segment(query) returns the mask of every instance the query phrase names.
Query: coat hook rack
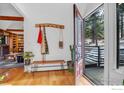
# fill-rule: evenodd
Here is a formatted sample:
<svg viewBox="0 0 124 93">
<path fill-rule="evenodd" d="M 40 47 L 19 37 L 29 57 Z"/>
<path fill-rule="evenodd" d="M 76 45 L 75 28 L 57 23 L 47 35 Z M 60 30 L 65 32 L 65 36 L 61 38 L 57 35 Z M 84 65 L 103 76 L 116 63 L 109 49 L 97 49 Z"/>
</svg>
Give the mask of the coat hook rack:
<svg viewBox="0 0 124 93">
<path fill-rule="evenodd" d="M 35 24 L 35 27 L 50 27 L 57 28 L 64 29 L 64 25 L 58 24 L 45 23 L 40 23 L 42 24 Z"/>
</svg>

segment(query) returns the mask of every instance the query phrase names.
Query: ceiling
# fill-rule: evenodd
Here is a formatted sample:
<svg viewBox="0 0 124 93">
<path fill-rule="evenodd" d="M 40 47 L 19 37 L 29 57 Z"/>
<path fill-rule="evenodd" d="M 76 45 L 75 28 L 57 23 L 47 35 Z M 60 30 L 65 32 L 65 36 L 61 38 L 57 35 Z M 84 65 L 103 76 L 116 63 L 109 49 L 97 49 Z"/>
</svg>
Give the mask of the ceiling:
<svg viewBox="0 0 124 93">
<path fill-rule="evenodd" d="M 11 5 L 13 4 L 7 3 L 0 3 L 0 16 L 11 16 L 22 17 L 22 15 Z M 12 21 L 4 20 L 0 20 L 0 29 L 6 30 L 7 29 L 23 29 L 23 21 Z M 20 32 L 15 32 L 18 33 L 22 33 Z"/>
</svg>

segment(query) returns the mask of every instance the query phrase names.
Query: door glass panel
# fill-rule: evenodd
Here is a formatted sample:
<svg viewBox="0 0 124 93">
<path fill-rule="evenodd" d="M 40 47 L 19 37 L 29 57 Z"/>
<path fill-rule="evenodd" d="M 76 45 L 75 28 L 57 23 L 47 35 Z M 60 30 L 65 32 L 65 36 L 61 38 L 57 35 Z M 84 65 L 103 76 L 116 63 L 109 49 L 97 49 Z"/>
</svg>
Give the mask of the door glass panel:
<svg viewBox="0 0 124 93">
<path fill-rule="evenodd" d="M 85 18 L 85 23 L 84 21 L 85 27 L 85 75 L 92 81 L 96 84 L 102 85 L 103 83 L 104 85 L 104 13 L 103 6 L 102 6 L 98 8 L 94 11 L 94 12 Z"/>
<path fill-rule="evenodd" d="M 117 9 L 116 7 L 117 11 L 117 39 L 118 37 L 117 41 L 118 45 L 117 43 L 117 49 L 118 47 L 117 51 L 118 55 L 117 53 L 117 68 L 123 68 L 124 64 L 124 3 L 119 3 L 121 4 L 117 4 Z"/>
</svg>

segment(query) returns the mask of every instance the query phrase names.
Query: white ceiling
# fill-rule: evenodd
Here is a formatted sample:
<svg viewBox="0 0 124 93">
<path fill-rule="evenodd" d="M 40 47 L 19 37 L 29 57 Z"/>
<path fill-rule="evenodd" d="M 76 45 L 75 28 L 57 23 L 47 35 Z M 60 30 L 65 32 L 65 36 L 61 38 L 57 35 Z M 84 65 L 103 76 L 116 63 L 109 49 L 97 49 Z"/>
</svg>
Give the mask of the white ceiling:
<svg viewBox="0 0 124 93">
<path fill-rule="evenodd" d="M 0 16 L 23 16 L 9 3 L 0 3 Z M 23 29 L 23 22 L 21 21 L 10 21 L 4 20 L 0 20 L 0 29 L 5 29 L 3 30 L 10 29 Z"/>
<path fill-rule="evenodd" d="M 11 16 L 23 16 L 9 3 L 0 3 L 0 15 L 6 16 L 4 15 Z"/>
<path fill-rule="evenodd" d="M 79 3 L 77 4 L 76 4 L 83 18 L 84 18 L 89 14 L 95 9 L 103 3 Z"/>
</svg>

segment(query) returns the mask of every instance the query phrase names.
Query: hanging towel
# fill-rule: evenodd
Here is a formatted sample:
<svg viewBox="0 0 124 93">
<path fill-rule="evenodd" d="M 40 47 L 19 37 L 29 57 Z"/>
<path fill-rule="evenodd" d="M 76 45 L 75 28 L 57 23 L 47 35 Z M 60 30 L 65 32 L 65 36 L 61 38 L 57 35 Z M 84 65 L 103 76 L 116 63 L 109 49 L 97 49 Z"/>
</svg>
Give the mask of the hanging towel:
<svg viewBox="0 0 124 93">
<path fill-rule="evenodd" d="M 47 40 L 46 35 L 45 27 L 43 27 L 42 38 L 41 53 L 42 54 L 48 54 L 49 52 Z"/>
<path fill-rule="evenodd" d="M 37 43 L 42 44 L 42 31 L 40 26 L 39 28 L 39 32 L 38 36 Z"/>
</svg>

